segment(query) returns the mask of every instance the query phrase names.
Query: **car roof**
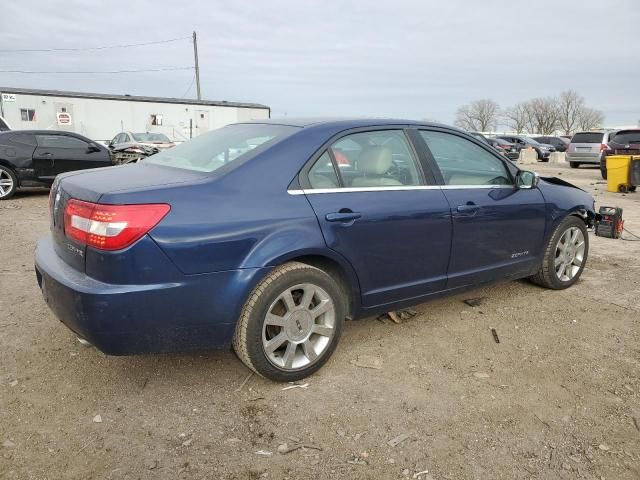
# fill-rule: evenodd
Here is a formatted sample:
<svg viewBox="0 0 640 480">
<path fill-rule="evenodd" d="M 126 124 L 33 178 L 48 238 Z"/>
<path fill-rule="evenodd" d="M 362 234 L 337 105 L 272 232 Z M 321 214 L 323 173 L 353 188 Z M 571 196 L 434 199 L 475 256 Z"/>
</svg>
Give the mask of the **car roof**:
<svg viewBox="0 0 640 480">
<path fill-rule="evenodd" d="M 67 131 L 51 130 L 10 130 L 12 131 L 1 132 L 8 134 L 20 134 L 43 135 L 59 135 L 61 134 L 73 136 L 81 138 L 87 138 L 83 136 L 74 132 Z"/>
<path fill-rule="evenodd" d="M 433 122 L 422 122 L 414 120 L 386 118 L 337 118 L 315 117 L 285 118 L 273 118 L 261 120 L 254 120 L 241 123 L 275 124 L 303 128 L 307 128 L 319 126 L 332 127 L 351 128 L 392 125 L 410 125 L 439 127 L 453 130 L 464 131 L 450 126 Z"/>
</svg>

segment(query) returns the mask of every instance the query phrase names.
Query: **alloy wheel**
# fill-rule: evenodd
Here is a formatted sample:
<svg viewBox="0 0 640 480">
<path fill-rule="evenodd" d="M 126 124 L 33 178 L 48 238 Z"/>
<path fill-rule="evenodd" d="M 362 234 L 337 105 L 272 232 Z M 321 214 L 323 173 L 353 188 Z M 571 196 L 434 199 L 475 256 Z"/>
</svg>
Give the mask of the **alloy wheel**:
<svg viewBox="0 0 640 480">
<path fill-rule="evenodd" d="M 3 198 L 9 194 L 12 190 L 14 186 L 14 181 L 10 174 L 6 171 L 0 169 L 0 198 Z"/>
<path fill-rule="evenodd" d="M 585 239 L 583 233 L 579 227 L 571 227 L 564 232 L 560 237 L 556 246 L 555 254 L 554 267 L 557 278 L 561 281 L 566 282 L 572 280 L 580 270 L 584 261 L 585 245 Z"/>
<path fill-rule="evenodd" d="M 262 331 L 262 345 L 264 352 L 270 363 L 280 369 L 289 371 L 305 368 L 318 361 L 327 350 L 335 333 L 336 320 L 334 302 L 325 290 L 318 286 L 310 283 L 294 285 L 282 292 L 270 306 L 264 319 Z"/>
</svg>

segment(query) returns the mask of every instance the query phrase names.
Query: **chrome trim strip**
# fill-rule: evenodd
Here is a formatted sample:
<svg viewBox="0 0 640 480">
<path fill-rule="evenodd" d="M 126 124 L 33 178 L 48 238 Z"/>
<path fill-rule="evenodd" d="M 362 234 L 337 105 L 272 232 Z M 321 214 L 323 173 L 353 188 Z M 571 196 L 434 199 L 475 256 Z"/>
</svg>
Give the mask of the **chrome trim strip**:
<svg viewBox="0 0 640 480">
<path fill-rule="evenodd" d="M 439 187 L 444 190 L 467 189 L 514 189 L 516 185 L 444 185 Z"/>
<path fill-rule="evenodd" d="M 384 191 L 400 191 L 423 190 L 446 190 L 469 189 L 514 189 L 514 185 L 432 185 L 428 186 L 397 186 L 375 187 L 361 187 L 339 188 L 309 189 L 304 189 L 288 190 L 287 193 L 291 195 L 318 194 L 337 193 L 375 192 Z"/>
</svg>

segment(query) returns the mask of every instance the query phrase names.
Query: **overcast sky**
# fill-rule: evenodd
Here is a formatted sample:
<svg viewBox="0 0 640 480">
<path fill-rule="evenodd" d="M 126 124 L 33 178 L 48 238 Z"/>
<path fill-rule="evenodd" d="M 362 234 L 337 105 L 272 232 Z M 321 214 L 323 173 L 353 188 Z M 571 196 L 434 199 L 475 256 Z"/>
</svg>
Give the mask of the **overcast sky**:
<svg viewBox="0 0 640 480">
<path fill-rule="evenodd" d="M 140 2 L 136 1 L 23 0 L 3 3 L 0 18 L 0 49 L 73 48 L 147 42 L 188 36 L 196 29 L 200 58 L 202 95 L 205 99 L 255 102 L 271 105 L 273 116 L 376 116 L 434 120 L 452 124 L 458 106 L 479 98 L 492 98 L 504 107 L 533 97 L 554 95 L 571 88 L 585 97 L 589 106 L 603 110 L 608 126 L 635 124 L 640 120 L 640 0 L 505 0 L 325 1 L 313 0 L 216 1 L 206 0 Z M 143 47 L 80 52 L 20 53 L 0 52 L 0 70 L 113 70 L 192 66 L 193 48 L 187 39 L 176 42 Z M 180 97 L 186 93 L 193 79 L 193 70 L 107 75 L 0 73 L 0 86 Z M 195 97 L 193 86 L 187 96 Z"/>
</svg>

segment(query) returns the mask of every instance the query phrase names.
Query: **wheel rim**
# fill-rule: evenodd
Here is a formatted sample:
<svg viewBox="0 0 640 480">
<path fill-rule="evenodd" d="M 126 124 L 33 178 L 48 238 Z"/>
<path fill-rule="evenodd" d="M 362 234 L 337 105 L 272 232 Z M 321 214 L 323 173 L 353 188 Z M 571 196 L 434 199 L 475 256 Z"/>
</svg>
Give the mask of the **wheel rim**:
<svg viewBox="0 0 640 480">
<path fill-rule="evenodd" d="M 262 335 L 262 343 L 263 349 L 270 363 L 282 370 L 297 370 L 308 367 L 318 361 L 328 349 L 335 332 L 335 309 L 334 302 L 325 290 L 315 284 L 305 283 L 290 287 L 280 294 L 270 306 L 263 322 Z"/>
<path fill-rule="evenodd" d="M 13 180 L 10 174 L 4 170 L 0 170 L 0 199 L 6 196 L 12 191 L 14 184 Z"/>
<path fill-rule="evenodd" d="M 585 239 L 582 230 L 577 227 L 571 227 L 562 234 L 556 246 L 554 265 L 556 275 L 559 280 L 564 282 L 572 280 L 577 274 L 582 266 L 584 261 L 585 245 Z"/>
</svg>

